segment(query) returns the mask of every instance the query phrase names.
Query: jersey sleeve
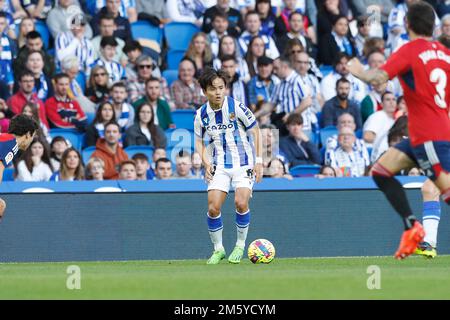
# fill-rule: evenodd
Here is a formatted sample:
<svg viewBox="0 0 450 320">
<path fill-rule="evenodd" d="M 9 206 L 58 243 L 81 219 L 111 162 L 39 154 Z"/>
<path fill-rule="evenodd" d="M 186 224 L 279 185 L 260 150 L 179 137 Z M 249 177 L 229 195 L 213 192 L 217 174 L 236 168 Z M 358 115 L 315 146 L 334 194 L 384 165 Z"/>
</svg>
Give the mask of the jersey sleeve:
<svg viewBox="0 0 450 320">
<path fill-rule="evenodd" d="M 256 119 L 254 115 L 251 110 L 246 107 L 243 103 L 240 103 L 236 109 L 236 113 L 237 119 L 239 119 L 244 125 L 247 130 L 248 130 L 255 126 L 257 123 Z"/>
<path fill-rule="evenodd" d="M 5 141 L 1 141 L 0 144 L 0 162 L 2 162 L 4 166 L 4 167 L 8 167 L 11 164 L 14 157 L 14 154 L 12 150 L 15 144 L 15 141 L 11 140 L 7 140 Z"/>
<path fill-rule="evenodd" d="M 194 119 L 194 132 L 197 137 L 202 138 L 203 128 L 201 120 L 201 117 L 199 112 L 197 112 Z"/>
<path fill-rule="evenodd" d="M 408 57 L 410 57 L 410 52 L 407 51 L 410 50 L 408 45 L 403 45 L 401 48 L 391 55 L 391 56 L 387 61 L 380 69 L 383 70 L 388 74 L 390 80 L 408 71 L 411 66 Z"/>
</svg>

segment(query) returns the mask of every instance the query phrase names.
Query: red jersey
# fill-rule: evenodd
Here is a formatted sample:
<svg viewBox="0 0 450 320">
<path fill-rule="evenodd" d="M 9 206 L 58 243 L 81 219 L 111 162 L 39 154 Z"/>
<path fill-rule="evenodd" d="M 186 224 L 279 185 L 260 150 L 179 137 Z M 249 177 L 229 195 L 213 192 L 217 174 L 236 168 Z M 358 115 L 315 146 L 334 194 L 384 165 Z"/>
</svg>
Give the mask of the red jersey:
<svg viewBox="0 0 450 320">
<path fill-rule="evenodd" d="M 389 79 L 398 77 L 402 86 L 406 103 L 408 107 L 408 125 L 410 140 L 413 147 L 424 143 L 428 141 L 450 141 L 450 83 L 450 51 L 440 43 L 435 41 L 428 41 L 424 39 L 417 39 L 404 45 L 390 57 L 386 63 L 381 69 L 385 71 L 389 75 Z"/>
</svg>

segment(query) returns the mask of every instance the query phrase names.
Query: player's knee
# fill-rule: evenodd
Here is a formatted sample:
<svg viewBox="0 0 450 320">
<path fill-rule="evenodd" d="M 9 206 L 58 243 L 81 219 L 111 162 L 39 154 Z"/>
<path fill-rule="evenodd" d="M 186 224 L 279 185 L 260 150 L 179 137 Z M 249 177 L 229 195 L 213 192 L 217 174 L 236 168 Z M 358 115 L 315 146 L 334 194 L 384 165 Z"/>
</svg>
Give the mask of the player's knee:
<svg viewBox="0 0 450 320">
<path fill-rule="evenodd" d="M 221 211 L 220 209 L 221 208 L 215 205 L 211 204 L 210 204 L 208 208 L 208 212 L 210 217 L 214 218 L 219 216 Z"/>
<path fill-rule="evenodd" d="M 424 201 L 438 201 L 439 199 L 440 191 L 434 184 L 431 180 L 426 180 L 421 189 L 422 194 Z"/>
<path fill-rule="evenodd" d="M 246 213 L 244 212 L 248 211 L 248 202 L 244 199 L 237 199 L 235 200 L 235 204 L 236 210 L 240 213 Z"/>
</svg>

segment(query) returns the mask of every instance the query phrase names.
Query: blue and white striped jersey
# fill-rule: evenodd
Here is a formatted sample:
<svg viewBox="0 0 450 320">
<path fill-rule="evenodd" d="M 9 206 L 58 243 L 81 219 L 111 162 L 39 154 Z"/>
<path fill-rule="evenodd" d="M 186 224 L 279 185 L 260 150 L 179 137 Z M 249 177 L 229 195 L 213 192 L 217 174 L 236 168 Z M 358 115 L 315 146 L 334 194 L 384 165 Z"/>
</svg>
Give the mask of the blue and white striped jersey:
<svg viewBox="0 0 450 320">
<path fill-rule="evenodd" d="M 244 166 L 254 166 L 254 146 L 246 132 L 257 124 L 254 114 L 242 103 L 228 96 L 225 99 L 221 109 L 217 111 L 213 110 L 208 102 L 198 109 L 194 121 L 194 129 L 196 136 L 205 140 L 205 136 L 209 137 L 210 145 L 207 147 L 213 160 L 212 163 L 218 167 L 227 169 L 238 168 Z"/>
<path fill-rule="evenodd" d="M 136 5 L 135 0 L 121 0 L 120 3 L 121 1 L 119 12 L 121 17 L 125 18 L 129 18 L 128 17 L 127 9 L 131 7 L 136 8 Z M 106 0 L 96 0 L 96 12 L 100 11 L 102 8 L 106 6 Z"/>
<path fill-rule="evenodd" d="M 283 112 L 288 113 L 292 112 L 300 105 L 301 101 L 309 95 L 311 95 L 311 90 L 304 82 L 300 76 L 297 72 L 293 71 L 286 79 L 281 81 L 275 88 L 272 94 L 271 101 L 276 107 L 276 112 L 279 113 Z"/>
<path fill-rule="evenodd" d="M 110 85 L 111 85 L 121 80 L 126 79 L 125 69 L 123 68 L 121 64 L 115 61 L 106 61 L 101 58 L 99 58 L 92 64 L 91 69 L 98 65 L 103 66 L 105 67 L 108 73 L 109 77 L 109 81 Z"/>
<path fill-rule="evenodd" d="M 66 57 L 71 56 L 75 56 L 78 58 L 80 65 L 80 70 L 88 74 L 91 66 L 94 61 L 94 52 L 93 47 L 89 39 L 85 37 L 81 40 L 76 38 L 71 31 L 59 33 L 55 41 L 55 46 L 58 63 L 61 63 Z"/>
</svg>

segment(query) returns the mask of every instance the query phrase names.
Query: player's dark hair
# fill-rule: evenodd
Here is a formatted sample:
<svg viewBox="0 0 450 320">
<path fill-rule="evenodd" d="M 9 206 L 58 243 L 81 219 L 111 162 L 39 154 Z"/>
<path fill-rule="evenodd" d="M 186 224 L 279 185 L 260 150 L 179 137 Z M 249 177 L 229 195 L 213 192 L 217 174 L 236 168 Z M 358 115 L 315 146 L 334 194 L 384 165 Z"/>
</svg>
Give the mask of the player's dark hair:
<svg viewBox="0 0 450 320">
<path fill-rule="evenodd" d="M 136 161 L 141 160 L 148 161 L 149 163 L 149 158 L 143 153 L 137 153 L 132 156 L 132 160 Z"/>
<path fill-rule="evenodd" d="M 157 169 L 160 163 L 171 163 L 171 160 L 167 158 L 161 158 L 157 160 L 155 165 L 155 169 Z"/>
<path fill-rule="evenodd" d="M 223 80 L 225 84 L 225 86 L 227 86 L 229 82 L 229 77 L 227 73 L 225 71 L 221 70 L 216 70 L 212 68 L 208 67 L 207 67 L 201 76 L 199 80 L 200 85 L 203 90 L 206 91 L 208 86 L 212 86 L 213 81 L 217 78 L 219 78 Z"/>
<path fill-rule="evenodd" d="M 433 34 L 435 26 L 435 14 L 434 10 L 432 6 L 426 2 L 422 1 L 419 1 L 414 3 L 409 6 L 408 11 L 406 17 L 409 27 L 412 31 L 418 35 L 422 36 L 431 37 Z"/>
<path fill-rule="evenodd" d="M 18 136 L 23 136 L 29 133 L 32 135 L 39 129 L 39 126 L 35 120 L 30 117 L 23 114 L 18 114 L 11 119 L 9 126 L 8 133 Z"/>
<path fill-rule="evenodd" d="M 344 77 L 341 77 L 336 83 L 336 89 L 338 88 L 340 83 L 348 83 L 350 86 L 350 81 Z"/>
<path fill-rule="evenodd" d="M 42 38 L 41 34 L 37 31 L 33 30 L 33 31 L 28 32 L 25 37 L 27 40 L 31 40 L 39 38 L 42 39 Z"/>
<path fill-rule="evenodd" d="M 286 123 L 287 126 L 292 125 L 303 125 L 303 118 L 301 114 L 295 113 L 291 113 L 288 117 Z"/>
</svg>

